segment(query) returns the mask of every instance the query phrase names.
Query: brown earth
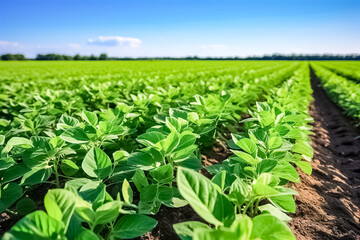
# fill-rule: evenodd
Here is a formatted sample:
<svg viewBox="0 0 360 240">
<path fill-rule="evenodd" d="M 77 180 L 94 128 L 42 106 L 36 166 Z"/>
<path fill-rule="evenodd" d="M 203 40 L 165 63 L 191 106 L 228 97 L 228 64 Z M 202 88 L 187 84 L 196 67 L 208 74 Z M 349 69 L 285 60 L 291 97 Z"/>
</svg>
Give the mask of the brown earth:
<svg viewBox="0 0 360 240">
<path fill-rule="evenodd" d="M 325 240 L 330 239 L 334 240 L 341 239 L 345 240 L 360 239 L 360 212 L 359 208 L 360 190 L 360 131 L 351 124 L 351 120 L 344 116 L 340 108 L 330 101 L 323 89 L 319 87 L 318 79 L 312 74 L 312 82 L 314 102 L 310 105 L 310 113 L 314 119 L 313 130 L 315 134 L 312 138 L 314 151 L 314 156 L 312 165 L 313 169 L 312 175 L 300 174 L 302 183 L 296 184 L 292 184 L 292 188 L 296 190 L 300 195 L 296 197 L 297 211 L 293 216 L 293 219 L 290 224 L 298 240 L 318 239 Z"/>
</svg>

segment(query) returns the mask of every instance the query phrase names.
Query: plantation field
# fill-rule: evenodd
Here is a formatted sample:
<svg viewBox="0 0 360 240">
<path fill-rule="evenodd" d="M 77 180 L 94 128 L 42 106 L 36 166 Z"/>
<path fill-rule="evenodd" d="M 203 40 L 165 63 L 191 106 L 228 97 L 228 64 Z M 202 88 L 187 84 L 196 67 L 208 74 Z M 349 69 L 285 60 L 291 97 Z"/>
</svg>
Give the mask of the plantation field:
<svg viewBox="0 0 360 240">
<path fill-rule="evenodd" d="M 0 233 L 3 240 L 24 239 L 212 239 L 282 239 L 357 239 L 360 234 L 359 186 L 360 132 L 358 128 L 360 117 L 360 63 L 348 61 L 316 62 L 283 61 L 24 61 L 20 62 L 0 62 Z"/>
</svg>

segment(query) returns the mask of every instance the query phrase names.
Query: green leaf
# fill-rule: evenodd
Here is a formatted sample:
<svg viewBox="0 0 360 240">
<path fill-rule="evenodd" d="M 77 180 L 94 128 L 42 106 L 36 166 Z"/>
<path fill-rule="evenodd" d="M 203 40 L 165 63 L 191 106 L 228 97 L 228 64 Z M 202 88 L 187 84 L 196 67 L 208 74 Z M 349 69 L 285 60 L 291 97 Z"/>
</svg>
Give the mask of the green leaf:
<svg viewBox="0 0 360 240">
<path fill-rule="evenodd" d="M 111 202 L 105 203 L 105 204 L 98 207 L 95 213 L 94 225 L 102 224 L 106 224 L 116 220 L 119 214 L 121 206 L 122 206 L 120 201 L 113 201 Z"/>
<path fill-rule="evenodd" d="M 276 166 L 277 165 L 277 161 L 268 159 L 264 159 L 266 160 L 263 160 L 259 163 L 258 163 L 256 167 L 258 174 L 271 172 Z"/>
<path fill-rule="evenodd" d="M 248 196 L 249 190 L 249 185 L 244 182 L 243 180 L 238 178 L 232 184 L 230 188 L 229 197 L 229 199 L 237 205 L 241 206 L 245 201 L 247 194 Z"/>
<path fill-rule="evenodd" d="M 239 236 L 237 234 L 226 229 L 222 230 L 218 229 L 213 229 L 209 230 L 201 228 L 202 229 L 196 229 L 193 236 L 193 240 L 227 240 L 231 239 L 234 240 L 238 240 L 239 238 Z"/>
<path fill-rule="evenodd" d="M 52 218 L 48 216 L 45 212 L 41 211 L 36 211 L 29 214 L 16 223 L 10 230 L 9 232 L 5 233 L 2 239 L 5 240 L 19 240 L 23 239 L 30 240 L 65 240 L 64 225 L 62 222 Z"/>
<path fill-rule="evenodd" d="M 296 139 L 300 139 L 303 138 L 303 134 L 301 130 L 299 129 L 291 129 L 286 135 L 285 137 L 288 138 Z"/>
<path fill-rule="evenodd" d="M 98 119 L 96 113 L 91 112 L 87 111 L 83 111 L 82 114 L 82 116 L 83 120 L 84 120 L 89 124 L 93 126 L 96 126 L 98 122 Z"/>
<path fill-rule="evenodd" d="M 187 158 L 191 155 L 192 155 L 195 150 L 199 148 L 195 145 L 192 145 L 186 148 L 182 148 L 179 151 L 177 147 L 176 149 L 171 155 L 172 160 L 176 162 Z"/>
<path fill-rule="evenodd" d="M 243 150 L 249 154 L 253 155 L 253 157 L 255 152 L 256 154 L 257 147 L 256 145 L 251 139 L 247 138 L 243 138 L 236 142 L 236 145 L 240 147 Z"/>
<path fill-rule="evenodd" d="M 83 228 L 82 232 L 79 235 L 76 239 L 77 240 L 100 240 L 100 238 L 93 232 L 87 229 Z"/>
<path fill-rule="evenodd" d="M 300 179 L 298 173 L 294 167 L 288 162 L 286 162 L 282 161 L 281 163 L 277 164 L 277 166 L 272 170 L 273 174 L 281 178 L 294 182 L 300 182 Z"/>
<path fill-rule="evenodd" d="M 175 132 L 180 132 L 181 130 L 181 125 L 177 119 L 173 117 L 166 117 L 165 122 L 166 122 L 166 126 L 168 127 L 170 131 Z"/>
<path fill-rule="evenodd" d="M 229 100 L 231 96 L 230 92 L 228 91 L 223 91 L 225 90 L 221 91 L 221 93 L 220 97 L 221 101 L 225 102 Z"/>
<path fill-rule="evenodd" d="M 144 215 L 134 214 L 136 215 L 126 215 L 120 218 L 118 222 L 116 224 L 114 228 L 113 235 L 114 237 L 122 239 L 130 239 L 138 237 L 150 231 L 157 225 L 157 221 L 154 219 Z"/>
<path fill-rule="evenodd" d="M 129 183 L 125 178 L 122 185 L 122 192 L 123 198 L 125 202 L 131 204 L 133 200 L 133 192 L 131 187 Z"/>
<path fill-rule="evenodd" d="M 171 193 L 171 198 L 170 200 L 165 202 L 163 200 L 163 204 L 164 204 L 168 207 L 178 208 L 181 207 L 185 206 L 189 203 L 185 200 L 184 200 L 179 191 L 176 187 L 169 187 L 162 186 L 159 190 L 159 198 L 164 199 L 163 195 L 168 194 L 167 192 L 170 190 L 171 190 L 172 194 Z M 166 193 L 164 193 L 165 191 Z"/>
<path fill-rule="evenodd" d="M 81 187 L 79 191 L 78 191 L 80 196 L 86 201 L 91 202 L 94 206 L 96 203 L 96 201 L 103 202 L 105 198 L 106 188 L 105 184 L 104 184 L 101 182 L 96 181 L 92 181 L 92 182 L 87 183 Z"/>
<path fill-rule="evenodd" d="M 254 185 L 253 186 L 253 190 L 257 196 L 263 197 L 267 197 L 274 196 L 278 194 L 278 191 L 277 191 L 272 187 L 259 182 L 255 182 L 257 183 Z"/>
<path fill-rule="evenodd" d="M 95 217 L 95 213 L 93 209 L 92 208 L 92 204 L 88 203 L 90 202 L 85 201 L 78 197 L 75 210 L 76 216 L 76 217 L 85 222 L 89 223 L 89 224 L 94 222 Z"/>
<path fill-rule="evenodd" d="M 171 202 L 173 195 L 173 189 L 171 187 L 165 186 L 160 186 L 158 189 L 158 194 L 157 196 L 158 200 L 163 201 L 161 202 L 166 203 Z"/>
<path fill-rule="evenodd" d="M 311 146 L 308 142 L 304 141 L 300 141 L 296 143 L 291 150 L 294 152 L 304 155 L 310 158 L 310 159 L 313 158 L 313 150 Z"/>
<path fill-rule="evenodd" d="M 284 117 L 282 121 L 285 122 L 292 123 L 303 122 L 304 120 L 303 116 L 298 114 L 296 115 L 288 115 Z"/>
<path fill-rule="evenodd" d="M 75 195 L 71 192 L 67 190 L 61 189 L 52 189 L 54 190 L 49 190 L 44 199 L 44 204 L 47 212 L 49 216 L 55 219 L 63 222 L 66 230 L 70 221 L 70 219 L 75 209 L 76 199 Z"/>
<path fill-rule="evenodd" d="M 35 202 L 30 198 L 26 197 L 18 201 L 16 205 L 16 211 L 21 215 L 25 215 L 37 209 L 37 206 Z"/>
<path fill-rule="evenodd" d="M 21 137 L 12 137 L 7 143 L 7 145 L 12 146 L 23 146 L 28 148 L 29 147 L 33 146 L 32 141 L 28 139 Z"/>
<path fill-rule="evenodd" d="M 181 136 L 179 144 L 176 148 L 175 151 L 179 151 L 187 148 L 191 146 L 196 143 L 196 138 L 195 134 L 191 133 L 187 134 L 185 134 Z"/>
<path fill-rule="evenodd" d="M 226 172 L 227 171 L 223 171 L 218 173 L 210 180 L 214 183 L 218 186 L 219 186 L 220 190 L 223 191 L 224 191 L 225 186 Z"/>
<path fill-rule="evenodd" d="M 312 171 L 312 168 L 310 163 L 306 161 L 304 161 L 298 160 L 300 161 L 296 161 L 295 164 L 304 172 L 309 175 L 311 175 Z"/>
<path fill-rule="evenodd" d="M 134 166 L 144 170 L 148 170 L 154 168 L 154 165 L 155 161 L 152 156 L 151 154 L 144 152 L 134 152 L 129 155 L 128 162 L 127 160 L 128 165 Z"/>
<path fill-rule="evenodd" d="M 176 162 L 178 166 L 191 169 L 195 171 L 198 171 L 202 169 L 202 164 L 201 159 L 197 158 L 193 153 L 190 157 L 185 159 L 178 162 Z"/>
<path fill-rule="evenodd" d="M 295 237 L 289 228 L 280 220 L 274 216 L 266 214 L 262 214 L 253 218 L 253 227 L 251 237 L 251 239 L 261 239 L 282 240 L 295 240 Z"/>
<path fill-rule="evenodd" d="M 283 142 L 282 138 L 279 136 L 274 135 L 276 136 L 272 136 L 268 139 L 267 144 L 267 148 L 269 149 L 273 149 L 271 150 L 279 148 L 282 146 Z"/>
<path fill-rule="evenodd" d="M 296 205 L 292 195 L 283 195 L 281 196 L 276 196 L 270 197 L 272 203 L 279 207 L 283 210 L 288 212 L 295 213 L 296 211 Z"/>
<path fill-rule="evenodd" d="M 157 195 L 158 191 L 158 185 L 152 184 L 150 185 L 148 185 L 142 188 L 140 192 L 140 200 L 144 202 L 153 202 L 155 199 Z"/>
<path fill-rule="evenodd" d="M 0 171 L 3 170 L 5 170 L 9 168 L 14 165 L 15 165 L 16 162 L 15 162 L 13 158 L 9 157 L 3 157 L 5 158 L 1 158 L 0 161 Z"/>
<path fill-rule="evenodd" d="M 256 106 L 258 111 L 260 112 L 265 111 L 270 111 L 271 109 L 268 103 L 264 102 L 256 102 Z"/>
<path fill-rule="evenodd" d="M 110 175 L 111 171 L 112 164 L 110 159 L 105 152 L 104 152 L 99 148 L 95 147 L 91 149 L 90 149 L 88 153 L 86 155 L 82 163 L 82 167 L 85 173 L 91 177 L 96 177 L 100 179 L 104 179 Z"/>
<path fill-rule="evenodd" d="M 263 127 L 266 127 L 274 123 L 275 121 L 275 120 L 270 112 L 265 111 L 261 111 L 260 113 L 259 111 L 258 118 L 259 121 Z"/>
<path fill-rule="evenodd" d="M 66 159 L 62 160 L 62 161 L 60 166 L 63 173 L 68 176 L 72 176 L 73 175 L 77 172 L 78 172 L 79 168 L 73 161 Z"/>
<path fill-rule="evenodd" d="M 0 189 L 0 194 L 1 192 L 0 199 L 0 213 L 4 212 L 4 211 L 17 201 L 22 195 L 22 188 L 16 183 L 10 183 L 6 185 L 5 185 L 3 189 Z"/>
<path fill-rule="evenodd" d="M 21 180 L 20 185 L 25 186 L 32 186 L 46 181 L 50 176 L 52 172 L 52 169 L 50 168 L 33 168 L 32 170 L 24 174 L 24 175 Z"/>
<path fill-rule="evenodd" d="M 192 240 L 194 235 L 195 230 L 200 229 L 211 230 L 211 228 L 207 225 L 203 223 L 195 221 L 186 221 L 188 222 L 183 222 L 172 225 L 175 231 L 180 238 L 182 240 Z"/>
<path fill-rule="evenodd" d="M 180 141 L 179 134 L 176 132 L 172 132 L 167 136 L 168 137 L 160 142 L 160 143 L 163 150 L 166 154 L 168 154 L 172 152 L 178 145 Z"/>
<path fill-rule="evenodd" d="M 279 125 L 275 127 L 274 130 L 275 131 L 281 135 L 279 136 L 285 136 L 290 130 L 290 126 L 288 125 Z"/>
<path fill-rule="evenodd" d="M 274 187 L 278 185 L 279 183 L 279 178 L 275 176 L 274 175 L 274 174 L 267 173 L 263 173 L 259 175 L 256 180 L 256 184 L 260 184 L 269 185 L 270 187 Z"/>
<path fill-rule="evenodd" d="M 241 151 L 233 150 L 232 151 L 233 153 L 240 158 L 248 163 L 253 166 L 257 164 L 259 162 L 256 159 L 249 154 Z"/>
<path fill-rule="evenodd" d="M 19 164 L 14 165 L 2 172 L 2 184 L 7 183 L 17 179 L 21 177 L 28 172 L 29 172 L 32 170 L 24 165 L 26 164 L 21 163 Z"/>
<path fill-rule="evenodd" d="M 129 153 L 125 151 L 120 150 L 113 153 L 113 158 L 115 163 L 124 161 L 128 161 L 127 160 L 129 156 Z"/>
<path fill-rule="evenodd" d="M 185 111 L 179 109 L 171 108 L 169 110 L 169 115 L 172 117 L 179 118 L 183 118 L 181 119 L 187 120 L 188 116 L 188 113 Z"/>
<path fill-rule="evenodd" d="M 89 141 L 89 139 L 87 135 L 84 131 L 83 129 L 76 127 L 77 128 L 72 128 L 68 129 L 60 135 L 60 138 L 67 142 L 78 144 L 88 143 Z"/>
<path fill-rule="evenodd" d="M 48 166 L 48 155 L 45 149 L 35 148 L 31 148 L 26 150 L 25 150 L 23 154 L 23 161 L 27 167 L 32 168 L 36 168 L 45 167 L 47 164 Z"/>
<path fill-rule="evenodd" d="M 171 182 L 174 172 L 173 168 L 171 164 L 167 164 L 156 168 L 152 170 L 149 172 L 152 177 L 158 182 L 160 183 L 164 183 Z"/>
<path fill-rule="evenodd" d="M 154 131 L 150 132 L 148 132 L 141 135 L 136 138 L 137 141 L 142 144 L 146 146 L 146 147 L 150 147 L 154 145 L 164 139 L 165 139 L 165 137 L 162 133 Z"/>
<path fill-rule="evenodd" d="M 208 179 L 200 174 L 191 170 L 179 167 L 177 174 L 177 182 L 179 190 L 184 199 L 187 200 L 194 210 L 204 219 L 210 223 L 216 226 L 226 226 L 230 225 L 235 218 L 234 209 L 232 203 L 228 200 L 226 196 L 219 192 L 218 187 Z"/>
<path fill-rule="evenodd" d="M 78 239 L 78 237 L 84 229 L 82 226 L 82 222 L 81 221 L 74 213 L 70 220 L 68 230 L 67 228 L 66 235 L 67 239 Z M 85 240 L 87 240 L 86 238 Z"/>
<path fill-rule="evenodd" d="M 144 171 L 140 169 L 137 169 L 133 177 L 132 176 L 132 180 L 136 187 L 139 192 L 140 192 L 143 187 L 149 185 L 147 178 L 145 175 Z"/>
<path fill-rule="evenodd" d="M 79 120 L 78 120 L 75 118 L 70 116 L 62 115 L 59 120 L 57 124 L 57 128 L 60 129 L 67 129 L 79 126 Z"/>
<path fill-rule="evenodd" d="M 280 210 L 279 208 L 275 207 L 271 204 L 267 204 L 265 205 L 259 206 L 260 211 L 263 213 L 269 213 L 284 222 L 289 222 L 291 219 L 291 217 L 290 217 Z"/>
<path fill-rule="evenodd" d="M 230 229 L 234 232 L 236 233 L 237 237 L 238 240 L 246 240 L 250 239 L 252 229 L 253 223 L 252 225 L 252 220 L 246 215 L 237 215 L 235 220 L 231 226 Z"/>
<path fill-rule="evenodd" d="M 93 181 L 87 178 L 78 178 L 76 179 L 70 180 L 66 182 L 64 187 L 65 189 L 70 191 L 74 193 L 77 193 L 79 188 L 83 186 L 88 183 L 92 182 Z"/>
</svg>

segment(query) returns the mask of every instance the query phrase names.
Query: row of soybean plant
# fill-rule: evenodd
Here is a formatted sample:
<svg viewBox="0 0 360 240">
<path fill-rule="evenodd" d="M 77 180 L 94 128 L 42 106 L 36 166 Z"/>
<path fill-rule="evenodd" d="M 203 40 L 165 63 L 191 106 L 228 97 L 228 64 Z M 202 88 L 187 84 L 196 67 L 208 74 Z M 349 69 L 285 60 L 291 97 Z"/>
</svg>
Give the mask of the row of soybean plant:
<svg viewBox="0 0 360 240">
<path fill-rule="evenodd" d="M 311 64 L 312 69 L 313 68 L 316 75 L 320 80 L 322 86 L 327 94 L 330 98 L 334 102 L 342 108 L 348 116 L 355 118 L 358 121 L 360 118 L 360 86 L 357 82 L 349 80 L 317 64 Z"/>
<path fill-rule="evenodd" d="M 336 74 L 359 83 L 360 81 L 360 72 L 359 68 L 360 66 L 358 62 L 349 62 L 345 61 L 347 62 L 324 62 L 316 63 L 322 66 L 335 73 Z"/>
<path fill-rule="evenodd" d="M 292 196 L 298 193 L 284 185 L 288 182 L 300 182 L 298 174 L 294 166 L 298 167 L 307 174 L 311 174 L 311 167 L 310 163 L 313 153 L 309 138 L 311 127 L 307 124 L 313 120 L 309 116 L 307 108 L 312 98 L 309 77 L 309 69 L 305 64 L 295 75 L 273 94 L 267 102 L 257 103 L 255 111 L 250 112 L 251 118 L 244 120 L 245 131 L 239 134 L 233 134 L 230 146 L 233 150 L 234 155 L 220 164 L 207 167 L 207 169 L 213 176 L 211 180 L 191 170 L 181 167 L 177 170 L 177 182 L 180 193 L 189 203 L 192 207 L 208 224 L 201 222 L 186 222 L 175 224 L 174 228 L 181 239 L 237 239 L 241 240 L 250 239 L 296 239 L 286 224 L 291 219 L 286 213 L 295 213 L 295 202 Z"/>
</svg>

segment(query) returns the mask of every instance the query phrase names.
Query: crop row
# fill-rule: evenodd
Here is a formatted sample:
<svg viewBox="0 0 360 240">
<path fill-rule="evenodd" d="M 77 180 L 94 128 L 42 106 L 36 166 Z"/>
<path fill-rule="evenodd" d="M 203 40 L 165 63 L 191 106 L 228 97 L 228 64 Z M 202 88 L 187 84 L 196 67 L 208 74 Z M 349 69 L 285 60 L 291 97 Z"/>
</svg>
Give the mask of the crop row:
<svg viewBox="0 0 360 240">
<path fill-rule="evenodd" d="M 129 89 L 118 83 L 108 82 L 85 88 L 85 97 L 83 89 L 40 91 L 28 100 L 25 93 L 15 101 L 6 101 L 7 113 L 14 113 L 14 121 L 1 121 L 1 191 L 0 202 L 1 212 L 16 203 L 15 211 L 22 214 L 30 213 L 16 223 L 3 239 L 101 239 L 127 239 L 142 235 L 153 228 L 157 222 L 146 215 L 156 214 L 161 206 L 180 207 L 189 203 L 199 215 L 216 227 L 212 229 L 202 223 L 185 223 L 174 226 L 181 239 L 191 235 L 195 239 L 216 238 L 236 235 L 240 239 L 265 238 L 275 233 L 276 239 L 290 239 L 294 236 L 283 222 L 290 220 L 284 212 L 294 212 L 295 204 L 292 195 L 297 193 L 283 185 L 288 181 L 299 182 L 298 175 L 292 163 L 308 173 L 312 172 L 310 164 L 302 159 L 311 160 L 312 152 L 308 137 L 309 133 L 307 107 L 311 98 L 307 66 L 302 64 L 300 69 L 293 71 L 300 65 L 294 64 L 284 68 L 261 69 L 256 72 L 246 73 L 249 82 L 221 79 L 195 85 L 189 84 L 185 90 L 182 84 L 174 87 L 182 93 L 169 99 L 151 88 L 149 92 L 138 92 L 136 96 L 129 93 L 113 98 L 115 93 Z M 195 172 L 202 168 L 200 146 L 212 144 L 215 138 L 222 137 L 221 130 L 226 128 L 235 132 L 236 128 L 231 128 L 241 117 L 241 113 L 247 110 L 249 105 L 263 95 L 271 96 L 266 103 L 257 103 L 257 108 L 245 122 L 245 132 L 232 135 L 231 147 L 235 155 L 220 164 L 206 168 L 214 176 L 211 181 Z M 36 203 L 25 196 L 39 185 L 49 183 L 58 189 L 49 190 L 44 199 L 45 211 L 36 211 Z M 189 105 L 186 101 L 190 98 L 185 91 L 204 84 L 209 89 L 215 88 L 214 92 L 204 96 L 197 95 Z M 67 110 L 61 107 L 74 100 L 80 104 Z M 266 233 L 262 231 L 264 224 L 272 226 L 272 230 Z M 101 111 L 78 111 L 85 108 L 106 109 Z M 69 93 L 68 99 L 55 93 Z M 106 108 L 113 102 L 118 103 L 112 108 Z M 275 87 L 286 80 L 285 84 L 279 88 Z M 104 94 L 105 90 L 112 93 Z"/>
<path fill-rule="evenodd" d="M 347 115 L 352 117 L 358 120 L 360 117 L 360 86 L 358 83 L 349 80 L 317 64 L 312 64 L 313 70 L 314 68 L 315 73 L 320 80 L 322 85 L 326 92 L 329 97 L 345 111 Z"/>
<path fill-rule="evenodd" d="M 245 132 L 232 135 L 231 147 L 234 155 L 220 164 L 210 166 L 206 169 L 215 176 L 210 180 L 191 170 L 179 168 L 177 175 L 177 184 L 181 194 L 204 220 L 214 226 L 214 229 L 201 222 L 186 222 L 175 224 L 174 228 L 182 239 L 296 239 L 285 224 L 290 219 L 285 212 L 295 212 L 295 203 L 292 196 L 297 192 L 283 186 L 287 181 L 299 182 L 299 176 L 292 164 L 296 165 L 308 174 L 312 174 L 310 162 L 313 153 L 309 141 L 310 127 L 306 124 L 312 121 L 307 112 L 307 107 L 311 99 L 311 90 L 308 79 L 308 68 L 303 68 L 281 88 L 276 93 L 267 103 L 257 103 L 257 108 L 246 121 Z"/>
<path fill-rule="evenodd" d="M 348 63 L 344 64 L 336 63 L 335 64 L 333 63 L 326 62 L 321 64 L 321 66 L 323 66 L 329 70 L 330 70 L 336 74 L 353 81 L 359 83 L 360 81 L 360 74 L 359 65 L 357 64 L 352 65 Z"/>
</svg>

